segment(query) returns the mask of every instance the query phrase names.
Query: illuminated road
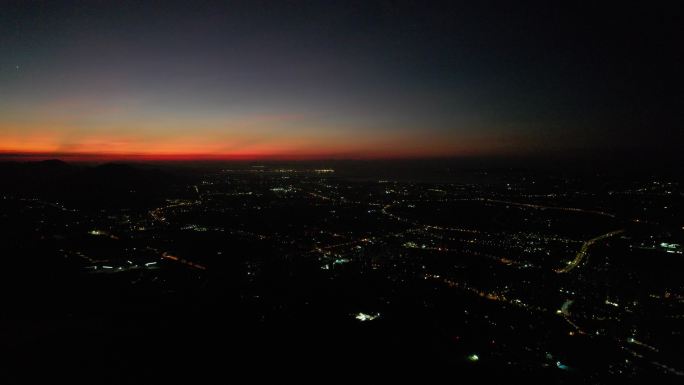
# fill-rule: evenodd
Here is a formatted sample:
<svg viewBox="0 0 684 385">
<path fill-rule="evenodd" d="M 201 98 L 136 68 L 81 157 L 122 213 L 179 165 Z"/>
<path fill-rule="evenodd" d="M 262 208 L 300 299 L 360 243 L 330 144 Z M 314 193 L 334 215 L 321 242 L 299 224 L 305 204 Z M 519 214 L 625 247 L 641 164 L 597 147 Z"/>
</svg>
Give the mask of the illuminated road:
<svg viewBox="0 0 684 385">
<path fill-rule="evenodd" d="M 191 268 L 202 270 L 207 270 L 206 266 L 193 262 L 172 254 L 166 251 L 162 252 L 155 248 L 148 246 L 146 249 L 155 253 L 158 254 L 161 259 L 165 259 L 171 261 L 184 265 Z"/>
<path fill-rule="evenodd" d="M 484 198 L 476 198 L 474 199 L 457 199 L 454 201 L 472 201 L 492 203 L 506 205 L 528 208 L 539 210 L 554 210 L 585 213 L 615 218 L 614 214 L 596 210 L 592 210 L 570 207 L 549 206 L 536 204 L 531 204 Z M 483 232 L 474 229 L 464 228 L 438 226 L 438 225 L 423 224 L 400 217 L 398 215 L 390 213 L 389 210 L 394 204 L 386 204 L 381 211 L 381 212 L 386 215 L 397 220 L 415 225 L 421 225 L 427 228 L 450 231 L 462 232 L 476 234 Z M 450 200 L 443 200 L 443 202 L 447 202 Z"/>
<path fill-rule="evenodd" d="M 570 207 L 549 206 L 536 204 L 530 204 L 507 201 L 491 199 L 480 199 L 486 202 L 490 202 L 515 206 L 524 207 L 543 210 L 549 209 L 550 210 L 557 210 L 564 211 L 585 213 L 599 215 L 608 217 L 615 218 L 614 214 L 596 210 L 590 210 L 578 208 Z"/>
<path fill-rule="evenodd" d="M 524 302 L 519 299 L 514 299 L 508 298 L 506 294 L 494 291 L 487 291 L 479 289 L 464 282 L 460 282 L 446 277 L 441 277 L 440 275 L 426 274 L 422 277 L 427 280 L 432 280 L 440 282 L 451 288 L 455 288 L 475 295 L 491 301 L 504 303 L 534 311 L 544 313 L 549 311 L 544 307 Z"/>
<path fill-rule="evenodd" d="M 178 202 L 174 202 L 171 204 L 151 210 L 149 213 L 155 221 L 163 223 L 169 223 L 164 215 L 164 211 L 169 209 L 178 207 L 195 205 L 201 203 L 198 201 L 182 201 Z"/>
<path fill-rule="evenodd" d="M 403 222 L 408 223 L 415 226 L 419 226 L 424 228 L 437 230 L 452 231 L 469 233 L 474 234 L 478 234 L 483 233 L 477 230 L 465 228 L 448 227 L 438 226 L 439 225 L 424 224 L 401 217 L 388 211 L 392 206 L 391 204 L 387 204 L 381 210 L 382 214 L 386 215 L 396 220 Z"/>
<path fill-rule="evenodd" d="M 625 229 L 619 229 L 596 237 L 589 240 L 585 242 L 577 253 L 574 259 L 568 263 L 564 268 L 555 270 L 558 273 L 567 273 L 579 266 L 586 257 L 588 252 L 589 248 L 597 242 L 614 236 L 623 233 Z"/>
<path fill-rule="evenodd" d="M 181 264 L 185 265 L 189 267 L 201 270 L 206 270 L 206 267 L 202 265 L 193 262 L 168 253 L 167 252 L 163 252 L 162 254 L 162 258 L 174 261 Z"/>
</svg>

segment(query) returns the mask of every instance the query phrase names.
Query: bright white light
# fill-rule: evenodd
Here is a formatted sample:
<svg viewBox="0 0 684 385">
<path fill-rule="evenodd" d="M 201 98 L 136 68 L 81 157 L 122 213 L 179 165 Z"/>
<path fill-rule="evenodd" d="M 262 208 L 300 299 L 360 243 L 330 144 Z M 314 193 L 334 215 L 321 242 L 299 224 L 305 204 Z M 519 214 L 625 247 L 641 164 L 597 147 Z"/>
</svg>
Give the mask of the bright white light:
<svg viewBox="0 0 684 385">
<path fill-rule="evenodd" d="M 362 322 L 376 320 L 379 316 L 380 318 L 380 313 L 368 314 L 361 312 L 355 315 L 356 319 Z"/>
</svg>

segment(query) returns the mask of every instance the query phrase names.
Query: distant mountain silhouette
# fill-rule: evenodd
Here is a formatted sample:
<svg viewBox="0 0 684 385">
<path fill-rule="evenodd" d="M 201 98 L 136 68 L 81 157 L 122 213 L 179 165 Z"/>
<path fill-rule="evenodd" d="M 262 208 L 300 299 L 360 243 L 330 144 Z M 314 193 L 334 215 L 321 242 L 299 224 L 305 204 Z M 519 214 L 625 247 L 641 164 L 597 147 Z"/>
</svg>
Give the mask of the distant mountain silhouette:
<svg viewBox="0 0 684 385">
<path fill-rule="evenodd" d="M 58 179 L 77 172 L 79 168 L 69 164 L 60 160 L 47 160 L 36 162 L 0 162 L 0 191 L 5 192 L 23 193 L 35 191 L 43 186 L 54 182 Z"/>
<path fill-rule="evenodd" d="M 72 208 L 142 207 L 156 203 L 179 178 L 173 174 L 154 168 L 121 164 L 106 164 L 95 166 L 72 165 L 57 159 L 37 162 L 0 162 L 0 192 L 40 198 L 61 202 Z"/>
<path fill-rule="evenodd" d="M 40 161 L 32 163 L 38 166 L 51 167 L 60 167 L 64 168 L 65 167 L 69 167 L 69 164 L 61 160 L 57 159 L 50 159 L 48 160 Z"/>
</svg>

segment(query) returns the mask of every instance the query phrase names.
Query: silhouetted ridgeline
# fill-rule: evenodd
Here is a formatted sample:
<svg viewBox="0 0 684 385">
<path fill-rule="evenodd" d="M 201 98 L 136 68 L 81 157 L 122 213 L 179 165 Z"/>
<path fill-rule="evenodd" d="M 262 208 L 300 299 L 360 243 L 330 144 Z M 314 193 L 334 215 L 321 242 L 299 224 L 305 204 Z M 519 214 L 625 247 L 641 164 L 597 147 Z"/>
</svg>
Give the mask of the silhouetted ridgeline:
<svg viewBox="0 0 684 385">
<path fill-rule="evenodd" d="M 37 162 L 0 162 L 0 193 L 30 198 L 48 199 L 62 203 L 68 207 L 77 208 L 140 207 L 149 205 L 161 201 L 170 188 L 185 179 L 176 174 L 151 167 L 120 164 L 106 164 L 95 166 L 76 165 L 57 160 L 49 160 Z"/>
</svg>

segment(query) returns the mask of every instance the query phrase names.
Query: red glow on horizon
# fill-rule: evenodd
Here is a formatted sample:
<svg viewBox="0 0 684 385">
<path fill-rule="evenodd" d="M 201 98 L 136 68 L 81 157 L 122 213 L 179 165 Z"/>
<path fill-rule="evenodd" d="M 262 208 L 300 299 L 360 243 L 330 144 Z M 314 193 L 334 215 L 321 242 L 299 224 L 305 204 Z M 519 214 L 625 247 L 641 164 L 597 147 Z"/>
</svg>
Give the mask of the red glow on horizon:
<svg viewBox="0 0 684 385">
<path fill-rule="evenodd" d="M 380 153 L 374 154 L 352 153 L 310 153 L 296 154 L 292 153 L 278 154 L 184 154 L 127 154 L 95 153 L 64 153 L 42 152 L 28 153 L 6 152 L 0 152 L 0 161 L 39 161 L 57 159 L 72 162 L 112 162 L 123 161 L 146 162 L 199 162 L 242 161 L 296 161 L 319 160 L 340 160 L 344 159 L 357 160 L 390 159 L 409 159 L 428 158 L 449 157 L 454 155 L 425 154 L 413 153 L 402 154 L 398 153 Z"/>
<path fill-rule="evenodd" d="M 141 161 L 149 162 L 160 161 L 222 161 L 277 160 L 386 159 L 428 158 L 481 155 L 486 147 L 481 143 L 463 143 L 459 145 L 433 138 L 418 140 L 414 138 L 398 137 L 375 139 L 352 137 L 339 138 L 338 140 L 314 138 L 262 138 L 258 141 L 223 140 L 209 137 L 183 139 L 170 137 L 155 141 L 134 140 L 126 141 L 117 137 L 79 138 L 76 144 L 66 145 L 46 136 L 38 136 L 24 140 L 20 138 L 3 138 L 0 134 L 0 160 L 31 160 L 60 159 L 77 162 Z"/>
<path fill-rule="evenodd" d="M 96 133 L 77 130 L 66 136 L 62 129 L 46 130 L 20 130 L 16 127 L 0 135 L 0 160 L 30 160 L 61 159 L 77 162 L 141 161 L 208 161 L 297 160 L 368 159 L 403 159 L 475 156 L 506 152 L 506 147 L 488 138 L 467 138 L 461 142 L 452 137 L 405 134 L 401 135 L 310 135 L 276 132 L 255 132 L 248 130 L 238 130 L 233 133 L 199 132 L 192 136 L 173 133 L 150 136 L 143 133 Z"/>
</svg>

